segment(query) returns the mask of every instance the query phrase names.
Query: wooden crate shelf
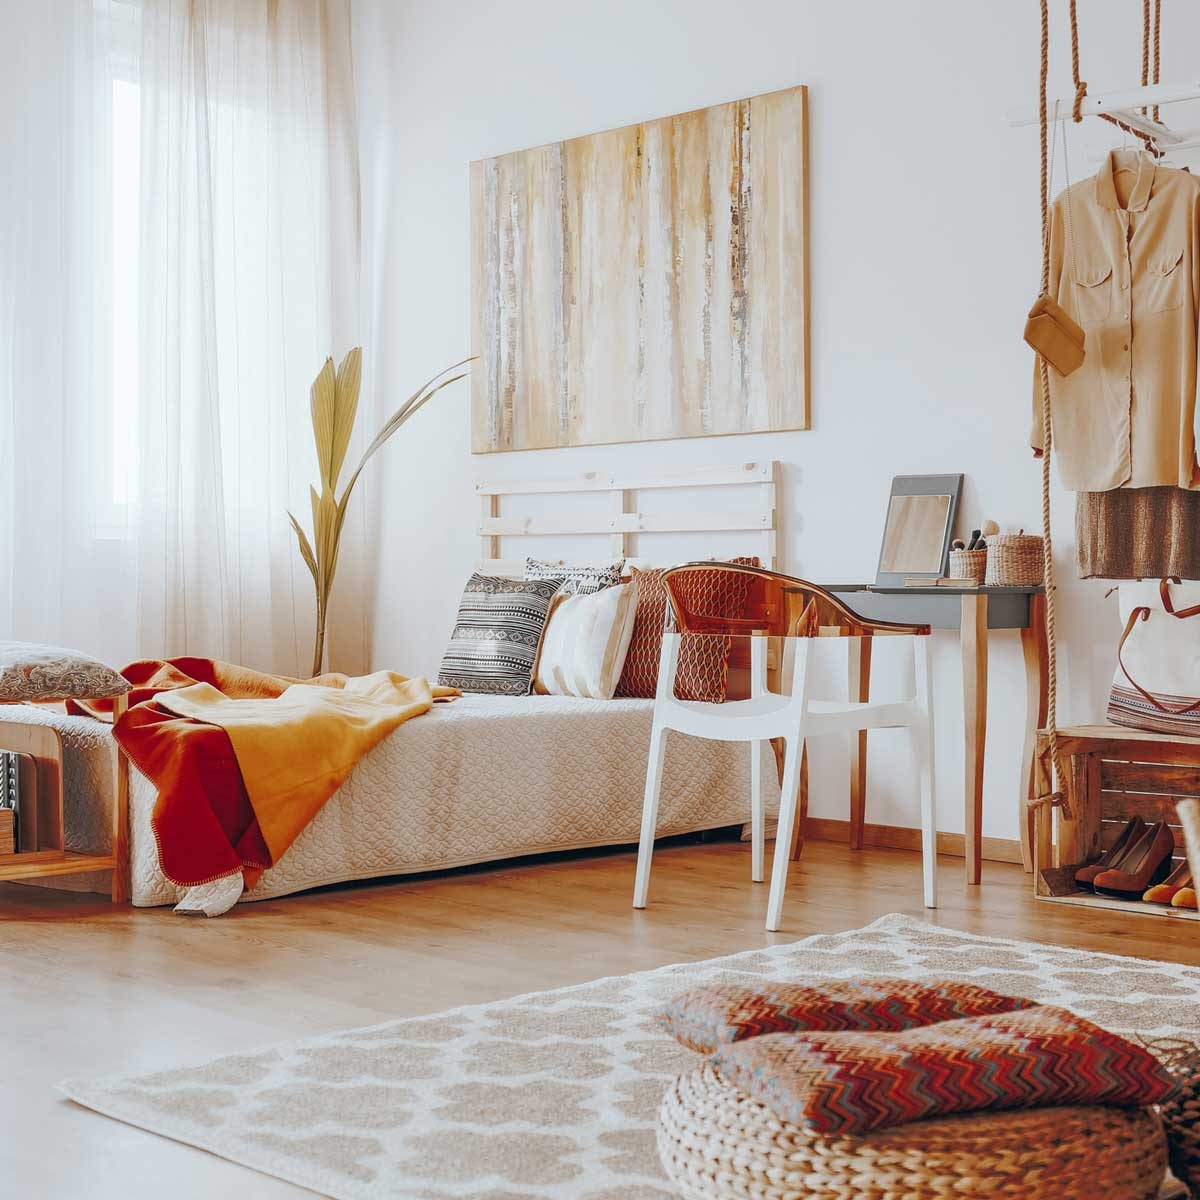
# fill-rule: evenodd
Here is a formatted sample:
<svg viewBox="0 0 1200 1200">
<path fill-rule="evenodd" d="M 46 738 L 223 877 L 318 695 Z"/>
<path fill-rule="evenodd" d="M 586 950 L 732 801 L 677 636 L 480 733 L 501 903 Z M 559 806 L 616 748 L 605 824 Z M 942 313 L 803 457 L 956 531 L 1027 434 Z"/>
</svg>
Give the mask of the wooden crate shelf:
<svg viewBox="0 0 1200 1200">
<path fill-rule="evenodd" d="M 1178 857 L 1184 856 L 1184 842 L 1175 807 L 1180 798 L 1200 798 L 1200 738 L 1179 737 L 1107 725 L 1070 727 L 1059 731 L 1059 746 L 1070 776 L 1065 782 L 1071 806 L 1071 818 L 1043 807 L 1034 814 L 1035 894 L 1041 900 L 1080 907 L 1187 920 L 1200 920 L 1197 911 L 1106 897 L 1072 889 L 1075 867 L 1092 860 L 1111 845 L 1128 819 L 1138 815 L 1148 822 L 1165 821 L 1174 831 Z M 1048 792 L 1051 775 L 1048 738 L 1043 731 L 1038 738 L 1035 793 Z"/>
</svg>

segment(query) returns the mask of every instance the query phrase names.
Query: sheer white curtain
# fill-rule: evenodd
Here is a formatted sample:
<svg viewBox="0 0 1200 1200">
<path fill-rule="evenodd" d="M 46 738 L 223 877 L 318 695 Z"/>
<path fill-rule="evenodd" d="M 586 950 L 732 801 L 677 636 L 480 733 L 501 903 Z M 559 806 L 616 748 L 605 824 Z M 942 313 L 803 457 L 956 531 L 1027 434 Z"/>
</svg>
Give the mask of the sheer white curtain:
<svg viewBox="0 0 1200 1200">
<path fill-rule="evenodd" d="M 90 0 L 64 0 L 59 3 L 0 7 L 0 379 L 0 635 L 41 640 L 70 640 L 121 658 L 134 651 L 134 600 L 124 588 L 136 561 L 126 537 L 114 469 L 128 475 L 124 430 L 114 427 L 113 86 L 137 55 L 138 31 L 131 8 L 98 9 Z"/>
<path fill-rule="evenodd" d="M 7 336 L 0 357 L 0 487 L 12 497 L 0 522 L 0 621 L 15 636 L 71 642 L 112 658 L 203 653 L 298 675 L 310 660 L 313 616 L 311 582 L 295 551 L 284 510 L 307 514 L 307 482 L 316 476 L 308 418 L 308 386 L 327 353 L 338 356 L 357 341 L 358 189 L 347 0 L 63 0 L 24 8 L 20 28 L 43 39 L 56 68 L 41 79 L 39 55 L 27 55 L 31 127 L 13 134 L 23 153 L 22 176 L 37 180 L 6 240 L 0 315 Z M 360 670 L 367 654 L 360 587 L 362 515 L 349 520 L 330 629 L 328 662 L 339 669 Z"/>
</svg>

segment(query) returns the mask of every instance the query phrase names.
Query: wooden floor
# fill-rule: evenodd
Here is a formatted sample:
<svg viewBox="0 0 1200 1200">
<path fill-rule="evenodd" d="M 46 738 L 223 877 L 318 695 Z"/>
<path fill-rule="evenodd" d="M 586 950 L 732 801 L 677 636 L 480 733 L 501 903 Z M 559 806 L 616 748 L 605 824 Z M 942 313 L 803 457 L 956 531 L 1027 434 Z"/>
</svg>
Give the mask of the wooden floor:
<svg viewBox="0 0 1200 1200">
<path fill-rule="evenodd" d="M 629 908 L 634 856 L 623 851 L 334 889 L 247 906 L 215 921 L 183 920 L 167 910 L 113 909 L 103 900 L 8 884 L 0 892 L 0 1195 L 45 1200 L 205 1200 L 224 1195 L 267 1200 L 312 1194 L 78 1108 L 56 1096 L 52 1084 L 68 1075 L 147 1070 L 292 1038 L 795 939 L 812 933 L 856 928 L 888 912 L 906 912 L 961 929 L 1200 965 L 1200 935 L 1193 923 L 1078 910 L 1036 902 L 1019 867 L 987 863 L 982 888 L 965 886 L 961 859 L 942 859 L 940 909 L 928 915 L 920 905 L 920 857 L 906 851 L 870 850 L 856 855 L 839 846 L 811 842 L 792 876 L 782 933 L 763 932 L 767 888 L 749 884 L 749 848 L 732 843 L 664 847 L 656 855 L 650 908 L 638 913 Z"/>
</svg>

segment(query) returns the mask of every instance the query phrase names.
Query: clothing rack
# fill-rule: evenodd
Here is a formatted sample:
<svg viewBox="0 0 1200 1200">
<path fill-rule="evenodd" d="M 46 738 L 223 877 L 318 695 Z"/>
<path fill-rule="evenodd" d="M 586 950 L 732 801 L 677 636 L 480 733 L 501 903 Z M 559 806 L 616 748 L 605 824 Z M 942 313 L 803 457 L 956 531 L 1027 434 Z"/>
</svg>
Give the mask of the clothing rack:
<svg viewBox="0 0 1200 1200">
<path fill-rule="evenodd" d="M 1160 151 L 1178 151 L 1200 147 L 1200 128 L 1175 132 L 1147 115 L 1145 111 L 1156 107 L 1200 98 L 1200 83 L 1186 84 L 1155 84 L 1085 96 L 1081 103 L 1079 112 L 1084 116 L 1113 116 L 1134 130 L 1146 134 Z M 1015 127 L 1038 124 L 1039 112 L 1036 106 L 1021 106 L 1009 110 L 1007 117 L 1009 125 Z M 1074 98 L 1063 98 L 1049 102 L 1048 120 L 1063 122 L 1074 120 Z"/>
</svg>

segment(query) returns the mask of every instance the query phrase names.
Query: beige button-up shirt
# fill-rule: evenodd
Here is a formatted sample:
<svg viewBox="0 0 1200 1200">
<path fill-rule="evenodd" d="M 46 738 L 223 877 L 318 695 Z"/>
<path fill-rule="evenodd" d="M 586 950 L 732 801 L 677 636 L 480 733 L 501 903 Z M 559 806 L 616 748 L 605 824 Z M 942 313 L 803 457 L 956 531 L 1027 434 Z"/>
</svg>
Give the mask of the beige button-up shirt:
<svg viewBox="0 0 1200 1200">
<path fill-rule="evenodd" d="M 1200 469 L 1197 465 L 1197 315 L 1200 305 L 1200 179 L 1180 170 L 1158 167 L 1148 154 L 1114 151 L 1096 176 L 1073 185 L 1054 201 L 1051 214 L 1051 294 L 1085 331 L 1085 362 L 1066 378 L 1049 368 L 1054 443 L 1064 486 L 1079 492 L 1166 485 L 1200 488 Z M 1041 394 L 1035 367 L 1033 447 L 1041 450 Z"/>
</svg>

